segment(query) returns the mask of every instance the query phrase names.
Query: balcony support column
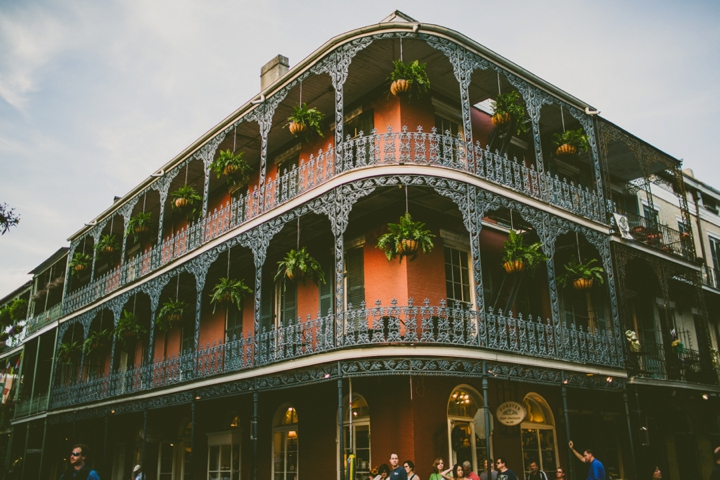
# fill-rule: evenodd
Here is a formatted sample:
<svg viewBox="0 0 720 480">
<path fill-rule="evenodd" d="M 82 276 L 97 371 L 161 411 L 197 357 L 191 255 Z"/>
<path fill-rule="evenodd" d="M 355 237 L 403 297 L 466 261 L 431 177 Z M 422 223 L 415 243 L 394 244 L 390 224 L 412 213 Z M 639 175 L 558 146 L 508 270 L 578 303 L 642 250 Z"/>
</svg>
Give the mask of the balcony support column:
<svg viewBox="0 0 720 480">
<path fill-rule="evenodd" d="M 37 372 L 39 359 L 39 355 L 42 335 L 39 335 L 37 338 L 36 352 L 33 373 L 31 389 L 30 402 L 30 409 L 29 413 L 32 414 L 32 403 L 34 399 L 35 387 L 37 380 Z"/>
<path fill-rule="evenodd" d="M 43 476 L 43 467 L 44 463 L 43 463 L 47 432 L 47 417 L 43 421 L 43 433 L 41 447 L 40 456 L 39 471 L 38 480 L 41 480 L 46 477 Z"/>
<path fill-rule="evenodd" d="M 141 462 L 141 466 L 145 466 L 146 452 L 147 437 L 148 419 L 148 411 L 146 407 L 143 412 L 143 432 L 142 441 Z"/>
<path fill-rule="evenodd" d="M 217 149 L 222 141 L 225 139 L 227 130 L 225 130 L 217 135 L 209 142 L 201 148 L 199 152 L 195 153 L 194 157 L 202 161 L 203 163 L 204 180 L 203 195 L 202 216 L 203 220 L 207 217 L 208 209 L 210 175 L 211 173 L 210 166 L 214 159 Z"/>
<path fill-rule="evenodd" d="M 253 442 L 253 456 L 252 479 L 257 480 L 258 478 L 258 395 L 259 397 L 257 390 L 253 394 L 253 415 L 251 425 L 251 438 Z"/>
<path fill-rule="evenodd" d="M 344 440 L 344 427 L 343 404 L 343 381 L 341 376 L 337 381 L 338 397 L 338 436 L 340 457 L 339 474 L 339 479 L 344 480 L 344 467 L 345 463 Z M 338 362 L 338 374 L 341 375 L 340 365 Z"/>
<path fill-rule="evenodd" d="M 191 430 L 190 437 L 190 467 L 191 473 L 190 477 L 193 478 L 194 465 L 195 455 L 195 435 L 196 413 L 196 403 L 195 396 L 193 393 L 193 399 L 191 403 Z"/>
<path fill-rule="evenodd" d="M 487 364 L 485 360 L 483 360 L 483 376 L 482 380 L 483 396 L 484 417 L 485 427 L 485 434 L 486 450 L 488 453 L 487 457 L 488 459 L 486 471 L 487 471 L 487 478 L 491 480 L 491 468 L 493 468 L 489 461 L 490 457 L 489 453 L 492 451 L 491 446 L 491 433 L 490 429 L 491 427 L 490 418 L 489 401 L 488 397 L 489 393 Z"/>
<path fill-rule="evenodd" d="M 565 422 L 566 438 L 568 442 L 571 441 L 570 424 L 568 405 L 567 396 L 567 388 L 566 384 L 567 380 L 563 372 L 563 383 L 561 388 L 562 392 L 564 418 Z M 567 450 L 568 460 L 569 474 L 569 478 L 575 478 L 574 473 L 573 463 L 575 458 L 573 452 L 568 446 Z"/>
<path fill-rule="evenodd" d="M 27 456 L 27 454 L 30 432 L 30 426 L 31 422 L 27 422 L 26 425 L 26 433 L 23 452 L 22 453 L 22 457 L 24 460 Z M 25 479 L 25 468 L 27 463 L 28 462 L 24 461 L 22 462 L 21 477 L 19 478 Z"/>
<path fill-rule="evenodd" d="M 108 440 L 109 420 L 109 416 L 110 415 L 106 414 L 104 420 L 104 427 L 103 450 L 103 474 L 109 475 L 111 469 L 108 466 L 107 452 L 108 450 Z"/>
<path fill-rule="evenodd" d="M 11 430 L 10 437 L 8 443 L 4 465 L 4 472 L 8 472 L 9 468 L 12 455 L 12 449 L 15 429 L 18 426 L 13 426 Z"/>
<path fill-rule="evenodd" d="M 627 425 L 630 448 L 630 452 L 633 469 L 633 479 L 637 480 L 635 449 L 634 441 L 632 432 L 631 415 L 630 417 L 629 401 L 627 391 L 627 386 L 624 386 L 623 391 L 623 398 L 626 416 Z"/>
</svg>

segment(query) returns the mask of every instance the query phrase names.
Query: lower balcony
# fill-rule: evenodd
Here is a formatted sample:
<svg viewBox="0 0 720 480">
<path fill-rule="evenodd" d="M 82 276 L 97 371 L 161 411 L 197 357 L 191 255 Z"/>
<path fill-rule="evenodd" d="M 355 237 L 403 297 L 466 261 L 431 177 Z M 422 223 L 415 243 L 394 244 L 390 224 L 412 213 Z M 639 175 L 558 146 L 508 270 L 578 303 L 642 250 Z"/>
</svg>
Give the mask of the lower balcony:
<svg viewBox="0 0 720 480">
<path fill-rule="evenodd" d="M 18 401 L 15 406 L 14 417 L 16 419 L 33 415 L 47 411 L 49 395 L 41 395 L 34 398 L 21 400 Z"/>
<path fill-rule="evenodd" d="M 662 344 L 646 343 L 639 352 L 629 352 L 629 373 L 637 377 L 644 378 L 666 380 L 676 380 L 693 383 L 712 384 L 718 384 L 718 370 L 714 368 L 708 369 L 703 366 L 699 351 L 685 349 L 681 352 L 672 352 L 671 356 L 667 355 Z"/>
<path fill-rule="evenodd" d="M 652 221 L 644 217 L 629 212 L 621 213 L 627 217 L 631 234 L 635 241 L 639 242 L 667 253 L 671 253 L 682 257 L 688 260 L 693 260 L 691 253 L 692 238 L 688 232 L 681 232 L 666 225 Z"/>
<path fill-rule="evenodd" d="M 171 357 L 161 361 L 94 378 L 79 374 L 79 368 L 68 366 L 52 391 L 51 405 L 54 409 L 131 394 L 288 361 L 319 354 L 356 348 L 426 346 L 438 348 L 456 348 L 458 356 L 469 350 L 487 350 L 503 354 L 602 367 L 623 368 L 622 340 L 613 332 L 597 328 L 592 331 L 570 324 L 543 322 L 506 315 L 502 311 L 482 313 L 462 308 L 448 308 L 443 301 L 440 306 L 397 305 L 383 306 L 378 301 L 373 308 L 350 309 L 338 316 L 327 315 L 253 335 L 230 340 L 223 344 L 208 345 L 196 352 Z"/>
</svg>

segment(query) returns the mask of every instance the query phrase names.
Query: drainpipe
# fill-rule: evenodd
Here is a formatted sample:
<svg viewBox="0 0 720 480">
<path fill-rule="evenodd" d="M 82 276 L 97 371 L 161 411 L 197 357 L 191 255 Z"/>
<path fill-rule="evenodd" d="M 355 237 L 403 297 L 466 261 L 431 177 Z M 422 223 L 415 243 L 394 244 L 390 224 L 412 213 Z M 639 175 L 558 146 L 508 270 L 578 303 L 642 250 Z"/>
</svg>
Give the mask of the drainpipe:
<svg viewBox="0 0 720 480">
<path fill-rule="evenodd" d="M 490 427 L 490 416 L 488 394 L 489 394 L 488 381 L 488 374 L 486 362 L 487 361 L 483 360 L 483 377 L 482 381 L 484 405 L 485 438 L 487 451 L 487 478 L 492 480 L 491 471 L 492 466 L 490 463 L 489 459 L 492 458 L 491 451 L 490 434 L 491 436 Z"/>
<path fill-rule="evenodd" d="M 141 463 L 140 461 L 141 466 L 145 466 L 146 443 L 147 436 L 148 418 L 148 411 L 146 408 L 143 412 L 143 435 L 142 444 Z"/>
<path fill-rule="evenodd" d="M 625 386 L 623 390 L 623 397 L 626 415 L 630 447 L 630 451 L 633 467 L 634 476 L 632 477 L 637 480 L 637 467 L 635 454 L 635 450 L 632 432 L 631 420 L 630 413 L 628 396 L 627 391 L 627 386 Z"/>
<path fill-rule="evenodd" d="M 691 194 L 696 211 L 696 221 L 697 227 L 698 237 L 703 258 L 706 265 L 708 259 L 703 238 L 703 231 L 701 223 L 699 205 L 697 191 L 692 189 Z"/>
<path fill-rule="evenodd" d="M 103 454 L 103 469 L 105 470 L 103 473 L 109 474 L 108 464 L 107 457 L 108 438 L 109 420 L 109 414 L 106 414 L 104 421 L 104 431 Z"/>
<path fill-rule="evenodd" d="M 253 443 L 253 465 L 252 476 L 253 480 L 258 480 L 258 424 L 258 393 L 256 390 L 253 395 L 253 416 L 251 428 L 251 436 Z"/>
<path fill-rule="evenodd" d="M 39 473 L 38 480 L 42 480 L 44 478 L 42 474 L 43 463 L 43 459 L 44 455 L 46 439 L 47 429 L 47 419 L 46 417 L 43 423 L 43 434 L 41 447 L 39 469 Z"/>
</svg>

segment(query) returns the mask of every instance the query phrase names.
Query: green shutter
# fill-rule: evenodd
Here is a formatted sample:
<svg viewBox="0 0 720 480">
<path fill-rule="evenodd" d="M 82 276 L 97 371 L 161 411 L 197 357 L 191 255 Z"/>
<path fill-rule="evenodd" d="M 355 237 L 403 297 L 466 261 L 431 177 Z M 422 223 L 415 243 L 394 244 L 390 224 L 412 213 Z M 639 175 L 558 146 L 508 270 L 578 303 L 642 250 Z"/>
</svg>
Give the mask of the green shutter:
<svg viewBox="0 0 720 480">
<path fill-rule="evenodd" d="M 363 247 L 351 249 L 345 252 L 345 256 L 347 275 L 347 303 L 352 305 L 354 309 L 360 308 L 362 302 L 365 301 L 364 280 L 364 268 Z"/>
<path fill-rule="evenodd" d="M 326 261 L 322 262 L 324 272 L 326 280 L 326 284 L 320 283 L 319 287 L 320 305 L 320 316 L 326 316 L 330 312 L 334 312 L 334 285 L 335 279 L 334 264 L 334 258 L 328 255 Z"/>
<path fill-rule="evenodd" d="M 281 323 L 283 326 L 294 325 L 297 321 L 297 283 L 293 282 L 287 281 L 284 291 L 282 291 L 281 306 Z"/>
<path fill-rule="evenodd" d="M 261 331 L 269 331 L 273 328 L 274 320 L 274 314 L 273 310 L 274 306 L 274 301 L 275 287 L 272 273 L 269 271 L 264 271 L 263 276 L 261 294 L 261 320 L 260 325 Z"/>
</svg>

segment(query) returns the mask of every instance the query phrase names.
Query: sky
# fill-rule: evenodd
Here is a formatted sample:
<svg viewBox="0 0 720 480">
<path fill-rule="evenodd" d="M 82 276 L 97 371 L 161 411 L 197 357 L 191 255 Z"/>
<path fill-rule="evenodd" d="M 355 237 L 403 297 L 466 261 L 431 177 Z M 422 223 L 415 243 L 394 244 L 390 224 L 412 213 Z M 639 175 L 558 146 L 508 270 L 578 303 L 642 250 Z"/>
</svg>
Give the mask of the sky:
<svg viewBox="0 0 720 480">
<path fill-rule="evenodd" d="M 114 197 L 126 193 L 260 91 L 259 68 L 279 53 L 290 58 L 291 68 L 332 37 L 349 30 L 377 23 L 397 8 L 422 23 L 432 23 L 455 29 L 600 110 L 602 116 L 682 161 L 701 180 L 720 189 L 720 167 L 714 145 L 720 128 L 720 2 L 714 1 L 534 1 L 343 1 L 103 0 L 40 1 L 26 0 L 0 0 L 0 204 L 7 203 L 22 217 L 19 225 L 0 238 L 0 298 L 32 278 L 27 273 L 67 243 L 67 238 L 111 205 Z"/>
</svg>

